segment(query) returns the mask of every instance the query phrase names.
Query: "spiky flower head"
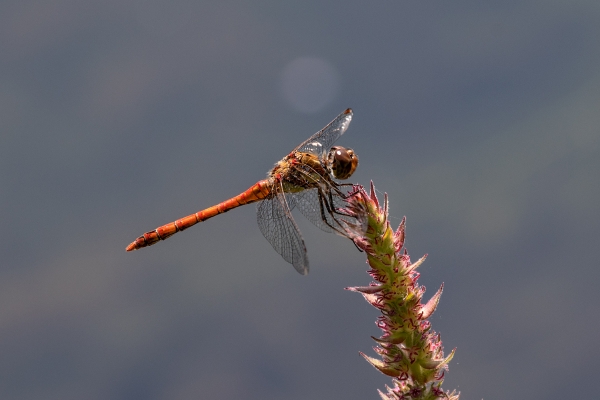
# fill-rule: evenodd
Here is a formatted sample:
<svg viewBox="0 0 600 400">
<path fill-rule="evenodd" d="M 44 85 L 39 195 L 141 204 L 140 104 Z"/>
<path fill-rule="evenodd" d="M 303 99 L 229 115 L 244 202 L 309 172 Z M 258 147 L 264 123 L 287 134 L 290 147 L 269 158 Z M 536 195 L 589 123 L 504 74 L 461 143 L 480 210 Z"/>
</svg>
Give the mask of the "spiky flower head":
<svg viewBox="0 0 600 400">
<path fill-rule="evenodd" d="M 346 201 L 346 207 L 341 211 L 352 217 L 352 222 L 346 221 L 346 232 L 356 245 L 366 253 L 370 268 L 368 272 L 374 280 L 369 286 L 346 288 L 352 291 L 361 293 L 366 301 L 382 312 L 375 323 L 382 331 L 381 337 L 373 338 L 378 345 L 373 348 L 380 358 L 374 358 L 360 353 L 370 364 L 381 372 L 393 378 L 393 387 L 387 387 L 387 393 L 378 392 L 383 400 L 415 399 L 443 399 L 458 400 L 460 394 L 445 392 L 441 389 L 444 374 L 454 354 L 455 349 L 445 358 L 440 335 L 432 330 L 428 319 L 433 313 L 438 305 L 443 288 L 443 284 L 424 305 L 421 301 L 426 288 L 416 283 L 419 275 L 416 271 L 417 267 L 422 264 L 426 256 L 412 263 L 406 249 L 402 250 L 405 237 L 405 217 L 395 232 L 388 221 L 388 199 L 385 193 L 383 207 L 379 203 L 372 182 L 369 194 L 362 186 L 355 186 Z"/>
</svg>

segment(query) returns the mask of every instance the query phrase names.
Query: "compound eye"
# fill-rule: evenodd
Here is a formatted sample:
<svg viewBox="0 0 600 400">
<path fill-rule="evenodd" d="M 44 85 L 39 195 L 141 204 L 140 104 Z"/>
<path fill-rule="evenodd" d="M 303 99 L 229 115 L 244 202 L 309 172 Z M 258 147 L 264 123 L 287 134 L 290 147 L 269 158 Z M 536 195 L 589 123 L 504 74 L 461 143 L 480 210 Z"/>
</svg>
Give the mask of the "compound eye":
<svg viewBox="0 0 600 400">
<path fill-rule="evenodd" d="M 340 146 L 333 146 L 330 151 L 328 157 L 332 174 L 336 179 L 343 180 L 348 179 L 355 171 L 358 165 L 358 158 L 352 149 L 347 149 Z"/>
</svg>

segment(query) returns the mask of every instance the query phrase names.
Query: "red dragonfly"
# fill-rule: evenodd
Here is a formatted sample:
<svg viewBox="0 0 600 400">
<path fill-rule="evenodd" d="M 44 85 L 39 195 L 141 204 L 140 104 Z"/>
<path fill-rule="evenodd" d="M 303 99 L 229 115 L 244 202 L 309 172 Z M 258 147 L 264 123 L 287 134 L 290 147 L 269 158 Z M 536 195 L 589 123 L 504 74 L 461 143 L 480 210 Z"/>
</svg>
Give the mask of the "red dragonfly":
<svg viewBox="0 0 600 400">
<path fill-rule="evenodd" d="M 358 166 L 358 158 L 352 149 L 332 145 L 348 128 L 353 114 L 351 109 L 347 109 L 321 130 L 299 145 L 273 167 L 268 173 L 266 179 L 259 181 L 240 194 L 218 204 L 172 222 L 145 233 L 127 246 L 126 250 L 131 251 L 152 245 L 209 218 L 246 204 L 260 202 L 257 207 L 257 220 L 261 232 L 277 252 L 301 274 L 306 275 L 309 269 L 306 247 L 298 227 L 292 216 L 291 210 L 296 206 L 314 225 L 327 232 L 335 232 L 343 236 L 349 237 L 344 228 L 351 222 L 342 209 L 344 200 L 348 195 L 341 187 L 352 185 L 338 183 L 335 179 L 343 180 L 349 178 Z"/>
</svg>

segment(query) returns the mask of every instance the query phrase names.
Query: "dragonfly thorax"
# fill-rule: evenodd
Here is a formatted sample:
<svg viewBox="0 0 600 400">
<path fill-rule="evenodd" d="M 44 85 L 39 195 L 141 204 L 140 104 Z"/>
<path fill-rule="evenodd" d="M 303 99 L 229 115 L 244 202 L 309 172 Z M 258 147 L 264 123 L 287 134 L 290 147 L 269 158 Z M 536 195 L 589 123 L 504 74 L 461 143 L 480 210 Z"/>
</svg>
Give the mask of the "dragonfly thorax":
<svg viewBox="0 0 600 400">
<path fill-rule="evenodd" d="M 298 192 L 306 189 L 318 187 L 325 181 L 330 181 L 329 172 L 324 163 L 315 154 L 300 152 L 293 152 L 277 163 L 268 175 L 274 178 L 282 184 L 285 192 Z"/>
<path fill-rule="evenodd" d="M 327 158 L 329 168 L 332 176 L 337 179 L 342 180 L 348 179 L 355 171 L 358 165 L 358 157 L 352 149 L 345 148 L 341 146 L 333 146 L 329 152 Z"/>
</svg>

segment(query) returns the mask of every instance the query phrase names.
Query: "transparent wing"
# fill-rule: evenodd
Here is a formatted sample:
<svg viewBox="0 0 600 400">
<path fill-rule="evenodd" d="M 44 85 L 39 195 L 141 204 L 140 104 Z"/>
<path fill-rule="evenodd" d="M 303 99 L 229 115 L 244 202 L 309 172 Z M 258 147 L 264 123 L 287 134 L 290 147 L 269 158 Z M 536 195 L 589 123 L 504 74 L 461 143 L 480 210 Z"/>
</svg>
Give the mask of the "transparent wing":
<svg viewBox="0 0 600 400">
<path fill-rule="evenodd" d="M 329 233 L 334 230 L 323 220 L 323 214 L 331 223 L 331 216 L 327 214 L 326 209 L 322 215 L 318 189 L 314 188 L 305 190 L 299 193 L 294 194 L 296 206 L 305 217 L 316 226 L 322 230 Z"/>
<path fill-rule="evenodd" d="M 294 209 L 296 207 L 297 199 L 296 193 L 285 193 L 285 199 L 288 207 L 290 211 Z"/>
<path fill-rule="evenodd" d="M 336 118 L 320 131 L 316 133 L 297 147 L 294 151 L 313 153 L 323 159 L 329 150 L 335 142 L 347 129 L 352 118 L 353 113 L 351 109 L 347 109 L 339 115 Z"/>
<path fill-rule="evenodd" d="M 342 210 L 346 205 L 345 200 L 337 194 L 333 194 L 329 196 L 329 190 L 323 190 L 321 194 L 325 197 L 320 200 L 318 189 L 314 188 L 305 190 L 294 194 L 296 206 L 305 217 L 316 226 L 327 233 L 333 232 L 345 236 L 342 232 L 344 231 L 344 221 L 355 223 L 355 218 L 345 214 Z"/>
<path fill-rule="evenodd" d="M 260 230 L 263 235 L 272 246 L 287 262 L 291 263 L 300 274 L 305 275 L 309 273 L 309 264 L 307 256 L 305 243 L 297 226 L 293 219 L 286 200 L 286 196 L 279 190 L 273 198 L 262 200 L 257 207 L 257 219 Z"/>
</svg>

